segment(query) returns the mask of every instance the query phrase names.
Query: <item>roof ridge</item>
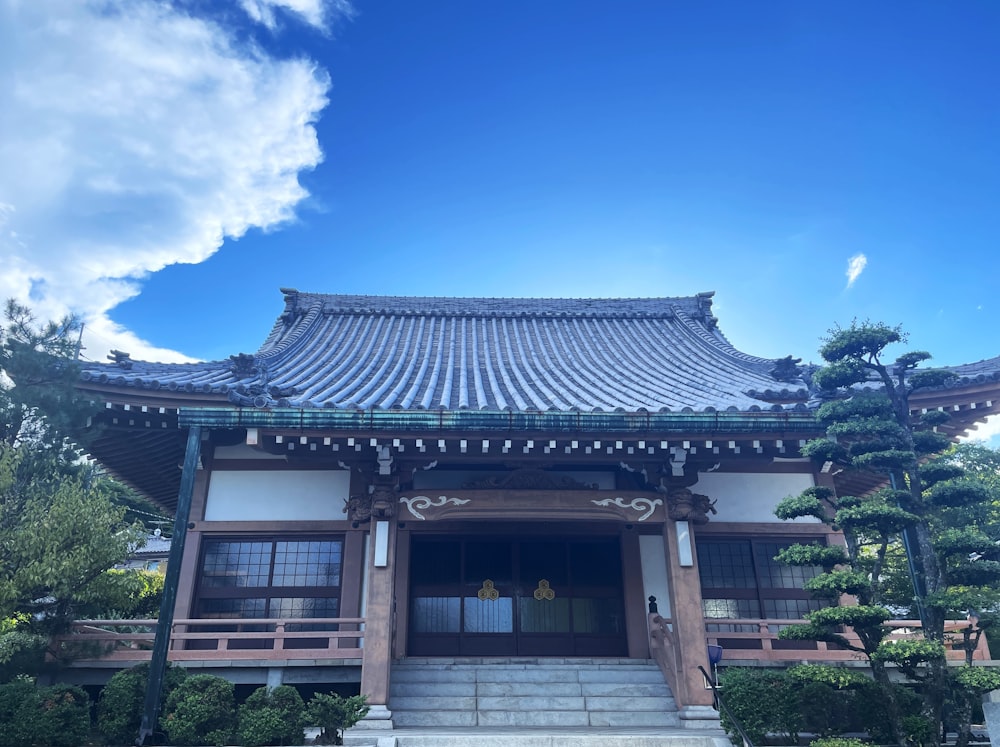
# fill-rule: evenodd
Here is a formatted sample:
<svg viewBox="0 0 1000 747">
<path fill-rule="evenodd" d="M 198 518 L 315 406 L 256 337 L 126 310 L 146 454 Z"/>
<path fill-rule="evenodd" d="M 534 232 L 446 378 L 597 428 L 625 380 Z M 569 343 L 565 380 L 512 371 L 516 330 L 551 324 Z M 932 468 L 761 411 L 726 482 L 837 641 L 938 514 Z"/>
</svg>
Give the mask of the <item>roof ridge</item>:
<svg viewBox="0 0 1000 747">
<path fill-rule="evenodd" d="M 713 292 L 704 292 L 693 296 L 610 298 L 490 297 L 406 296 L 305 293 L 294 289 L 282 288 L 286 305 L 285 314 L 296 316 L 304 312 L 306 308 L 321 306 L 324 313 L 387 313 L 405 315 L 423 315 L 431 313 L 442 316 L 509 317 L 539 316 L 562 317 L 673 317 L 678 309 L 695 318 L 715 319 L 711 311 Z"/>
</svg>

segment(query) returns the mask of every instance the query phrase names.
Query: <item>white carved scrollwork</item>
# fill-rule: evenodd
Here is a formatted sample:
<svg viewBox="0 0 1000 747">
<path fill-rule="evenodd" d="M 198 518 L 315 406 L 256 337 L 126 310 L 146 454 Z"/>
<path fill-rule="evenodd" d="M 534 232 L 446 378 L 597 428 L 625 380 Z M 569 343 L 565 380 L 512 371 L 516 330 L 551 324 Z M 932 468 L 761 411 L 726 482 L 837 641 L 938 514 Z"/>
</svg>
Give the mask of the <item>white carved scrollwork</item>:
<svg viewBox="0 0 1000 747">
<path fill-rule="evenodd" d="M 432 507 L 440 507 L 447 504 L 451 504 L 460 506 L 470 502 L 471 499 L 462 499 L 455 497 L 448 497 L 443 495 L 433 499 L 428 496 L 401 497 L 400 502 L 405 504 L 408 511 L 418 520 L 425 520 L 426 518 L 418 509 L 425 510 Z"/>
<path fill-rule="evenodd" d="M 657 506 L 663 505 L 662 499 L 635 498 L 631 502 L 627 502 L 623 497 L 616 497 L 599 500 L 595 499 L 591 502 L 599 506 L 606 507 L 610 505 L 614 505 L 623 508 L 628 508 L 639 512 L 643 512 L 637 519 L 637 521 L 645 521 L 653 514 Z"/>
</svg>

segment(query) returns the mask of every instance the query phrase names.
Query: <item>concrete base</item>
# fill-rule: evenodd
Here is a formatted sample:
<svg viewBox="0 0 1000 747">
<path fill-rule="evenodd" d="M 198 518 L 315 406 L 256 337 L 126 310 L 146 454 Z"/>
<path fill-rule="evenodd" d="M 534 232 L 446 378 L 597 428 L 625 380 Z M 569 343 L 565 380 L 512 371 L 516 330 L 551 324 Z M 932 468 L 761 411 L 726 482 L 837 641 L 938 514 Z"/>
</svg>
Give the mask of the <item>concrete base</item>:
<svg viewBox="0 0 1000 747">
<path fill-rule="evenodd" d="M 982 705 L 990 741 L 994 745 L 1000 745 L 1000 691 L 991 691 L 983 696 L 983 701 Z"/>
<path fill-rule="evenodd" d="M 721 728 L 720 713 L 710 706 L 692 706 L 682 706 L 679 710 L 680 726 L 685 729 L 713 729 L 717 730 Z"/>
<path fill-rule="evenodd" d="M 388 731 L 393 729 L 392 712 L 384 705 L 372 705 L 364 719 L 361 720 L 350 729 L 345 732 L 345 734 L 360 731 L 377 730 Z"/>
<path fill-rule="evenodd" d="M 503 729 L 442 727 L 438 728 L 397 728 L 390 734 L 352 734 L 345 738 L 345 745 L 352 747 L 476 747 L 733 747 L 722 733 L 701 732 L 694 733 L 678 728 L 668 729 L 632 728 L 628 729 L 562 728 L 521 728 Z"/>
</svg>

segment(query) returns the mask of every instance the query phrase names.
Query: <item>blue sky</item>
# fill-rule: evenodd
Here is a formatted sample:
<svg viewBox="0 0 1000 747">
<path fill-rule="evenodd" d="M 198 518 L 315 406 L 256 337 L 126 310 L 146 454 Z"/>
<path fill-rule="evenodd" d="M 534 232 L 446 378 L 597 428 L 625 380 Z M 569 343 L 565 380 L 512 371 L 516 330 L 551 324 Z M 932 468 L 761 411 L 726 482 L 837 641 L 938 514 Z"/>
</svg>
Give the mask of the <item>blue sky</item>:
<svg viewBox="0 0 1000 747">
<path fill-rule="evenodd" d="M 294 0 L 0 2 L 0 242 L 0 292 L 28 300 L 45 316 L 74 310 L 88 319 L 87 355 L 100 360 L 112 346 L 146 359 L 217 358 L 257 349 L 283 305 L 278 287 L 330 293 L 491 296 L 671 296 L 714 290 L 721 328 L 738 348 L 767 357 L 793 354 L 811 361 L 826 329 L 857 317 L 904 324 L 914 344 L 948 365 L 999 355 L 1000 102 L 995 83 L 1000 66 L 1000 4 L 993 2 L 591 2 L 580 0 L 402 2 Z"/>
</svg>

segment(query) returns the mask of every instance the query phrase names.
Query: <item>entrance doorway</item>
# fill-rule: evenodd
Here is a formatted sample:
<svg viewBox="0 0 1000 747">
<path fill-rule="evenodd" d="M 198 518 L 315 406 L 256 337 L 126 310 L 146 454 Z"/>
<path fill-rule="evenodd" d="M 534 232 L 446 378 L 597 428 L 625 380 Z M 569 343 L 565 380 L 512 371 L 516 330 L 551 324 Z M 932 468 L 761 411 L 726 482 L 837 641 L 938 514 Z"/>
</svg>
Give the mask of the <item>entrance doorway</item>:
<svg viewBox="0 0 1000 747">
<path fill-rule="evenodd" d="M 438 656 L 626 656 L 627 650 L 620 543 L 617 538 L 566 538 L 412 537 L 410 586 L 409 655 Z"/>
</svg>

